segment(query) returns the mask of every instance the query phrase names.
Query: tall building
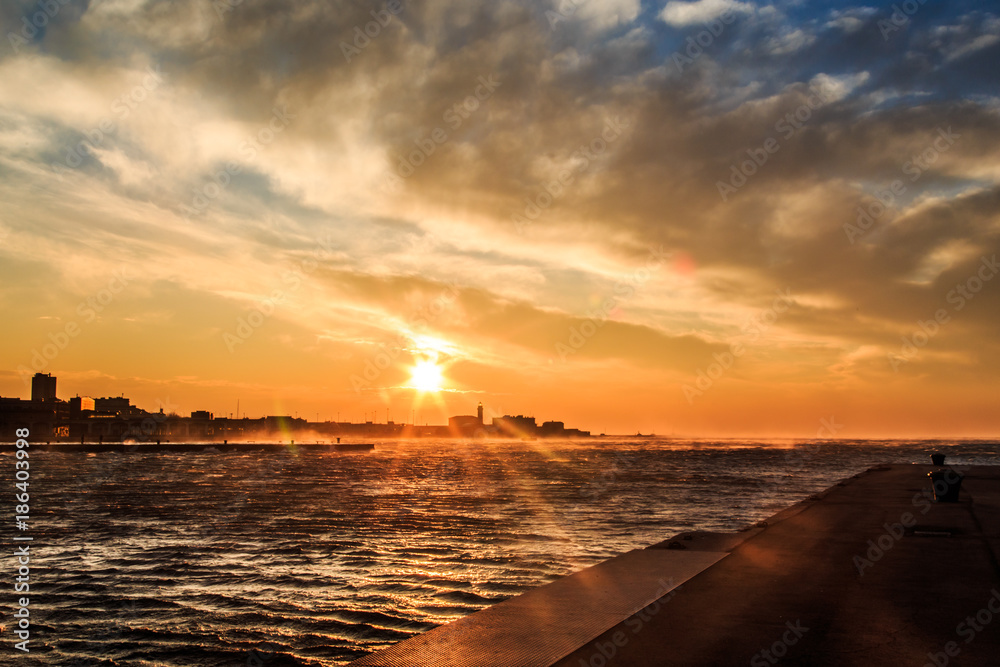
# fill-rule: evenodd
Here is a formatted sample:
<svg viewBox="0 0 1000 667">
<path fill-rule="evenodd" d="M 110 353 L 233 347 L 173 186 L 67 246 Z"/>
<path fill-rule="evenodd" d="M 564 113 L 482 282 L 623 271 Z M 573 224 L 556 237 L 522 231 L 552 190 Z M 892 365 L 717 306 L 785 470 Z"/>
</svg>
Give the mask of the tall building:
<svg viewBox="0 0 1000 667">
<path fill-rule="evenodd" d="M 31 401 L 54 401 L 56 398 L 56 384 L 57 378 L 49 374 L 36 373 L 32 378 L 31 391 Z"/>
</svg>

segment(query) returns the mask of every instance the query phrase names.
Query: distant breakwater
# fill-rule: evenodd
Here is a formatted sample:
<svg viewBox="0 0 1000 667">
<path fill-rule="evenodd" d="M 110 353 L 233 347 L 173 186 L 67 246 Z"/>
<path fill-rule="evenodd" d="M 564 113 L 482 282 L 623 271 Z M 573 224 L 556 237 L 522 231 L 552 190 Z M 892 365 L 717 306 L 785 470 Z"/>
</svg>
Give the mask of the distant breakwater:
<svg viewBox="0 0 1000 667">
<path fill-rule="evenodd" d="M 107 443 L 32 443 L 30 449 L 53 452 L 114 452 L 127 453 L 150 452 L 203 452 L 207 451 L 230 452 L 301 450 L 312 451 L 372 451 L 376 446 L 371 443 L 327 443 L 235 442 L 183 443 L 133 443 L 109 442 Z M 0 451 L 15 448 L 13 443 L 2 443 L 0 447 Z"/>
</svg>

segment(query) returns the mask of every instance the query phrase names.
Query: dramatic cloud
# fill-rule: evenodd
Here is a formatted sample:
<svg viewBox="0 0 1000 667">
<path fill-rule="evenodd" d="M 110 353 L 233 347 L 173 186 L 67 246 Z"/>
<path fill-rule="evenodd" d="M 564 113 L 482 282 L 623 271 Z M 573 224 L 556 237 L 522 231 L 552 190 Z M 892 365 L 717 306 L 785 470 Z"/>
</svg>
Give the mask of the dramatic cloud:
<svg viewBox="0 0 1000 667">
<path fill-rule="evenodd" d="M 407 366 L 424 354 L 440 358 L 451 389 L 434 408 L 442 415 L 467 413 L 474 402 L 619 431 L 814 433 L 820 418 L 834 414 L 853 433 L 995 433 L 998 423 L 988 408 L 1000 362 L 1000 283 L 992 274 L 1000 247 L 1000 104 L 995 63 L 1000 53 L 1000 16 L 972 1 L 921 5 L 915 10 L 790 1 L 768 4 L 722 0 L 641 4 L 637 0 L 322 2 L 299 0 L 70 2 L 10 2 L 0 10 L 4 39 L 0 56 L 0 301 L 12 323 L 3 331 L 1 394 L 24 395 L 23 374 L 42 367 L 61 376 L 60 393 L 129 393 L 142 405 L 170 397 L 185 409 L 222 409 L 237 397 L 258 414 L 300 405 L 304 412 L 363 414 L 390 404 L 408 412 Z M 357 380 L 388 349 L 392 364 Z M 70 323 L 81 329 L 65 346 L 63 334 Z"/>
</svg>

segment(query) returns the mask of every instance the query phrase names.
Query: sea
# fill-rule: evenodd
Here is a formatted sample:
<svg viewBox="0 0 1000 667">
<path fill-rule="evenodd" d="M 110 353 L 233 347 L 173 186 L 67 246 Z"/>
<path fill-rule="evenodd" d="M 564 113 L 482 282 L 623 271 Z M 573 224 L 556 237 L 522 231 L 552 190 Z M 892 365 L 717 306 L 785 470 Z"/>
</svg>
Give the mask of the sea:
<svg viewBox="0 0 1000 667">
<path fill-rule="evenodd" d="M 881 463 L 929 463 L 929 453 L 942 452 L 955 464 L 1000 465 L 1000 443 L 993 441 L 696 440 L 623 438 L 596 438 L 578 441 L 470 441 L 448 440 L 377 441 L 374 451 L 317 453 L 294 448 L 267 453 L 202 451 L 181 454 L 143 451 L 141 445 L 125 453 L 78 453 L 35 450 L 30 455 L 30 517 L 23 531 L 14 526 L 15 458 L 9 449 L 0 456 L 0 507 L 6 527 L 0 574 L 6 588 L 1 651 L 17 665 L 132 666 L 337 666 L 626 551 L 649 546 L 686 530 L 737 531 L 840 481 Z M 30 597 L 30 653 L 17 652 L 12 599 Z M 14 594 L 15 548 L 30 544 L 30 592 Z"/>
</svg>

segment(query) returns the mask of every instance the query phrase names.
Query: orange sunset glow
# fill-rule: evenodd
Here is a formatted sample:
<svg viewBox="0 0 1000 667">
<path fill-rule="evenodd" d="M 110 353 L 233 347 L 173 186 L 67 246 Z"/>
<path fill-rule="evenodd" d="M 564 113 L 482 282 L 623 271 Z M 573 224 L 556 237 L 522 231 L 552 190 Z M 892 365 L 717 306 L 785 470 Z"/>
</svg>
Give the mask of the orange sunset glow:
<svg viewBox="0 0 1000 667">
<path fill-rule="evenodd" d="M 268 11 L 183 2 L 158 5 L 172 27 L 165 31 L 144 3 L 111 2 L 63 9 L 42 34 L 14 39 L 0 58 L 0 306 L 0 395 L 27 397 L 36 371 L 59 376 L 59 397 L 124 395 L 147 410 L 249 415 L 300 414 L 319 421 L 391 414 L 434 424 L 476 410 L 557 419 L 594 432 L 690 436 L 833 437 L 995 436 L 1000 429 L 995 380 L 1000 372 L 1000 243 L 999 103 L 990 73 L 998 53 L 997 16 L 977 8 L 931 15 L 888 33 L 873 8 L 825 5 L 593 0 L 556 20 L 526 3 L 402 3 L 365 42 L 353 30 L 373 20 L 362 4 L 291 3 L 276 25 Z M 696 53 L 687 42 L 715 20 L 722 27 Z M 20 10 L 6 17 L 18 37 Z"/>
</svg>

